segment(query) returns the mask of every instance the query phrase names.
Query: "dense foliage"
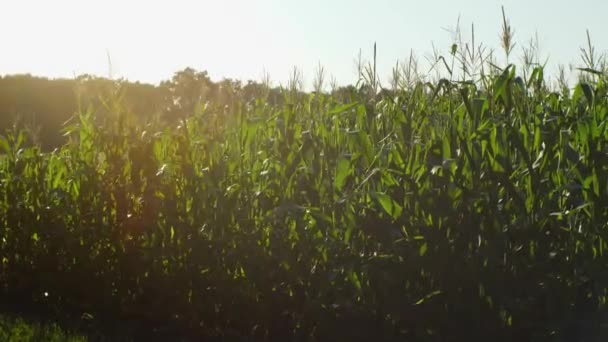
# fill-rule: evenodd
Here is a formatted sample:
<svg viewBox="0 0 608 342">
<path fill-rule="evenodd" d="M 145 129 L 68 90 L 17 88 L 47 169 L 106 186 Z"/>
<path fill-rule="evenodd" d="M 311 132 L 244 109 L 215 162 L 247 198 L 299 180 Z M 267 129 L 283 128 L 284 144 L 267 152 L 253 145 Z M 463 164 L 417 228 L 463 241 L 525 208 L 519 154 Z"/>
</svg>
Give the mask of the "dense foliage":
<svg viewBox="0 0 608 342">
<path fill-rule="evenodd" d="M 73 315 L 88 314 L 100 320 L 119 320 L 143 327 L 135 334 L 152 331 L 149 327 L 193 337 L 272 340 L 480 340 L 484 339 L 554 341 L 607 336 L 603 323 L 607 297 L 608 145 L 608 106 L 606 78 L 589 68 L 590 77 L 569 93 L 548 90 L 540 67 L 522 79 L 512 65 L 467 82 L 444 79 L 376 94 L 374 83 L 339 99 L 319 92 L 308 95 L 285 89 L 282 104 L 269 104 L 265 96 L 235 102 L 231 107 L 196 106 L 176 124 L 151 119 L 146 126 L 133 121 L 117 95 L 108 100 L 103 121 L 94 118 L 93 111 L 84 109 L 62 129 L 69 141 L 53 152 L 43 153 L 37 146 L 27 146 L 27 135 L 15 129 L 0 140 L 5 155 L 0 163 L 0 288 L 4 299 Z"/>
<path fill-rule="evenodd" d="M 27 322 L 22 319 L 17 319 L 10 317 L 5 317 L 0 315 L 0 340 L 8 342 L 37 342 L 41 341 L 50 342 L 82 342 L 87 341 L 82 337 L 76 336 L 72 336 L 63 331 L 54 324 L 43 325 L 36 323 Z"/>
</svg>

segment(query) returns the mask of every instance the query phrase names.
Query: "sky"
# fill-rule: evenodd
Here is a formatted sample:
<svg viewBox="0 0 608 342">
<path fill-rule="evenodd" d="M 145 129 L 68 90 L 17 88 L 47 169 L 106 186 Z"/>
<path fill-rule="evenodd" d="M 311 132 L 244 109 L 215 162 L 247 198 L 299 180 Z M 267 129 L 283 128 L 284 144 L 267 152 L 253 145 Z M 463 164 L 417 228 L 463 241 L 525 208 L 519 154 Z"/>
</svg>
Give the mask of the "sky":
<svg viewBox="0 0 608 342">
<path fill-rule="evenodd" d="M 475 39 L 490 48 L 498 49 L 503 5 L 515 33 L 515 58 L 532 37 L 538 34 L 542 56 L 549 57 L 549 70 L 558 64 L 579 63 L 580 48 L 585 45 L 587 28 L 598 51 L 603 53 L 608 47 L 608 21 L 604 19 L 608 10 L 608 0 L 579 0 L 575 2 L 562 0 L 505 0 L 498 2 L 487 0 L 373 0 L 239 0 L 197 1 L 175 0 L 170 1 L 102 0 L 0 0 L 0 75 L 26 73 L 54 78 L 65 77 L 70 78 L 84 73 L 156 84 L 171 77 L 177 71 L 188 67 L 208 71 L 213 80 L 225 78 L 260 80 L 266 72 L 276 84 L 285 83 L 294 67 L 303 71 L 305 85 L 311 86 L 316 66 L 320 63 L 339 84 L 356 83 L 355 60 L 360 50 L 364 58 L 372 58 L 373 42 L 377 43 L 379 75 L 384 82 L 389 79 L 391 69 L 398 60 L 406 60 L 413 50 L 422 62 L 432 51 L 433 44 L 442 54 L 448 55 L 453 36 L 448 30 L 454 28 L 459 18 L 464 37 L 469 37 L 474 22 Z"/>
</svg>

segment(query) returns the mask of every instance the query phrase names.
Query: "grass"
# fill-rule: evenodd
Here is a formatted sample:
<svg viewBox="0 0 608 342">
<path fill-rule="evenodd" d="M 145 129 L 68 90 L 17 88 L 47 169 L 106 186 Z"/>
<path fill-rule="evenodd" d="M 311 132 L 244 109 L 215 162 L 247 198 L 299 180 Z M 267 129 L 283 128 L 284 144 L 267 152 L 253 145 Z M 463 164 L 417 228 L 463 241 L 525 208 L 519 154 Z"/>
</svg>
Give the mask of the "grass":
<svg viewBox="0 0 608 342">
<path fill-rule="evenodd" d="M 88 339 L 64 331 L 56 325 L 52 324 L 43 324 L 27 322 L 22 319 L 9 317 L 10 316 L 0 315 L 0 340 L 7 342 L 37 342 L 41 341 L 56 342 L 84 342 Z"/>
</svg>

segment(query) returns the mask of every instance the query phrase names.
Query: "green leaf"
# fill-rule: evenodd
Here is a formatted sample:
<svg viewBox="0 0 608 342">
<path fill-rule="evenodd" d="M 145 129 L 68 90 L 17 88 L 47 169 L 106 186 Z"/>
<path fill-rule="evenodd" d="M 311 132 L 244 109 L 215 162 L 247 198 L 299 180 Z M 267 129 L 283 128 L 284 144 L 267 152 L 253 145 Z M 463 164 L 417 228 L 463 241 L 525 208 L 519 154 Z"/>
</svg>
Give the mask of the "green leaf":
<svg viewBox="0 0 608 342">
<path fill-rule="evenodd" d="M 428 294 L 422 298 L 415 302 L 415 305 L 419 305 L 423 303 L 425 301 L 442 293 L 442 291 L 440 290 L 436 290 Z"/>
<path fill-rule="evenodd" d="M 578 86 L 580 86 L 589 104 L 592 105 L 594 100 L 594 92 L 592 88 L 589 84 L 585 83 L 582 83 Z"/>
<path fill-rule="evenodd" d="M 328 114 L 329 115 L 341 114 L 342 113 L 348 111 L 352 109 L 358 105 L 358 103 L 354 102 L 356 103 L 345 104 L 337 107 L 329 111 Z"/>
<path fill-rule="evenodd" d="M 386 194 L 382 193 L 375 192 L 371 194 L 377 201 L 387 214 L 389 214 L 393 219 L 397 219 L 401 216 L 403 209 L 399 204 L 394 201 L 391 197 Z"/>
<path fill-rule="evenodd" d="M 338 163 L 336 168 L 336 172 L 333 185 L 336 190 L 341 191 L 346 183 L 346 180 L 349 175 L 351 168 L 351 164 L 349 160 L 343 158 L 338 161 Z"/>
<path fill-rule="evenodd" d="M 447 136 L 443 138 L 442 145 L 442 151 L 443 159 L 450 159 L 451 157 L 451 146 L 449 138 Z"/>
<path fill-rule="evenodd" d="M 594 69 L 588 68 L 577 68 L 577 70 L 589 73 L 600 76 L 603 76 L 603 73 L 600 71 Z"/>
<path fill-rule="evenodd" d="M 428 249 L 428 244 L 429 243 L 425 242 L 420 246 L 419 251 L 419 256 L 421 256 L 421 257 L 425 255 Z"/>
<path fill-rule="evenodd" d="M 369 163 L 373 160 L 374 156 L 374 149 L 372 145 L 372 142 L 368 134 L 363 131 L 359 131 L 356 137 L 357 144 L 359 148 L 367 162 L 368 163 Z"/>
<path fill-rule="evenodd" d="M 0 136 L 0 150 L 2 150 L 6 153 L 8 153 L 10 150 L 10 146 L 7 140 L 4 136 Z"/>
<path fill-rule="evenodd" d="M 454 43 L 453 45 L 452 43 L 451 50 L 452 51 L 450 51 L 452 55 L 455 55 L 457 51 L 458 45 Z"/>
<path fill-rule="evenodd" d="M 359 278 L 356 272 L 354 271 L 353 271 L 349 273 L 349 278 L 351 282 L 355 287 L 358 291 L 361 291 L 361 283 Z"/>
<path fill-rule="evenodd" d="M 600 194 L 600 185 L 598 177 L 595 166 L 592 171 L 593 187 L 593 191 L 596 196 L 599 196 Z"/>
<path fill-rule="evenodd" d="M 582 95 L 584 95 L 586 100 L 589 105 L 593 104 L 594 95 L 593 97 L 593 90 L 589 84 L 585 83 L 579 83 L 575 88 L 572 96 L 572 100 L 575 104 L 580 98 L 582 93 Z"/>
</svg>

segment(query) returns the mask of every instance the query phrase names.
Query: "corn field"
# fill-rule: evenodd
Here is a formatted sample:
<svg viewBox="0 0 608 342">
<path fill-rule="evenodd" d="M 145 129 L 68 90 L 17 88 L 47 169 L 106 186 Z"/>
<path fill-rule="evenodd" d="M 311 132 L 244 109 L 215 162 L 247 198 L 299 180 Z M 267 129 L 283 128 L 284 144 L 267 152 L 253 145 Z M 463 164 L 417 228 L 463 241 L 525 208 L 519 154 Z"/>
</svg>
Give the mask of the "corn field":
<svg viewBox="0 0 608 342">
<path fill-rule="evenodd" d="M 345 100 L 319 92 L 304 94 L 286 89 L 284 105 L 271 106 L 263 98 L 241 103 L 226 114 L 208 106 L 172 127 L 153 120 L 146 125 L 134 124 L 118 100 L 109 102 L 110 114 L 100 121 L 92 107 L 83 107 L 62 132 L 70 141 L 52 152 L 43 153 L 19 130 L 8 131 L 0 141 L 0 284 L 3 301 L 78 317 L 84 313 L 99 320 L 136 322 L 197 338 L 225 340 L 397 340 L 436 341 L 493 340 L 575 341 L 583 336 L 606 337 L 608 206 L 608 87 L 604 73 L 587 68 L 588 79 L 567 93 L 547 88 L 541 66 L 522 78 L 513 64 L 471 81 L 457 81 L 445 78 L 371 96 L 367 92 L 354 92 Z"/>
</svg>

